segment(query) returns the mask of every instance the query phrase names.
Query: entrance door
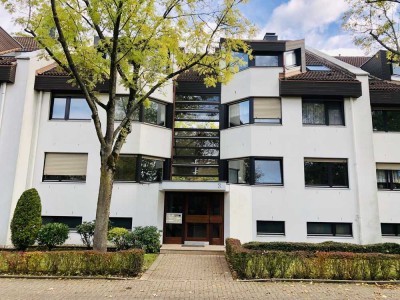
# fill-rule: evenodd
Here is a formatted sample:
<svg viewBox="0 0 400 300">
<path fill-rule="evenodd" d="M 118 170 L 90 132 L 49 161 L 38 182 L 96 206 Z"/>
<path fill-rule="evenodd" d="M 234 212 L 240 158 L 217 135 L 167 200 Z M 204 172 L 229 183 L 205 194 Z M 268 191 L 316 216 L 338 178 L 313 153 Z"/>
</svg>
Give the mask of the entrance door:
<svg viewBox="0 0 400 300">
<path fill-rule="evenodd" d="M 223 245 L 223 193 L 166 193 L 165 205 L 164 228 L 164 243 L 184 243 L 184 241 L 204 241 L 214 245 Z"/>
</svg>

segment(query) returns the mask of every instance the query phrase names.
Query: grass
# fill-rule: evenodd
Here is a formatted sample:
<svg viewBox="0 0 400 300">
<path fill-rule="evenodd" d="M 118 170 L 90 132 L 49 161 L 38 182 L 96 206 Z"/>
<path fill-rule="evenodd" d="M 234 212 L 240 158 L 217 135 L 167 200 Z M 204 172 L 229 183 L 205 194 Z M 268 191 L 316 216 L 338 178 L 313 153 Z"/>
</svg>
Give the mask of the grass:
<svg viewBox="0 0 400 300">
<path fill-rule="evenodd" d="M 144 257 L 143 271 L 145 271 L 150 268 L 150 267 L 154 262 L 158 256 L 158 254 L 145 254 Z"/>
</svg>

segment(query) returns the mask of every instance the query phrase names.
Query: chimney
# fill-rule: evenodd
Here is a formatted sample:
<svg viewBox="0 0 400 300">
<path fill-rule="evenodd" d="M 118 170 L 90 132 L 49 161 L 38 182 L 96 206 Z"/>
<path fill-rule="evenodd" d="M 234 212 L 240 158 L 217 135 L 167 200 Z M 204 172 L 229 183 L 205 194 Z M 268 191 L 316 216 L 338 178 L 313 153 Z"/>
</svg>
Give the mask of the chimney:
<svg viewBox="0 0 400 300">
<path fill-rule="evenodd" d="M 278 36 L 274 33 L 269 32 L 265 33 L 263 40 L 268 41 L 276 41 L 278 40 Z"/>
</svg>

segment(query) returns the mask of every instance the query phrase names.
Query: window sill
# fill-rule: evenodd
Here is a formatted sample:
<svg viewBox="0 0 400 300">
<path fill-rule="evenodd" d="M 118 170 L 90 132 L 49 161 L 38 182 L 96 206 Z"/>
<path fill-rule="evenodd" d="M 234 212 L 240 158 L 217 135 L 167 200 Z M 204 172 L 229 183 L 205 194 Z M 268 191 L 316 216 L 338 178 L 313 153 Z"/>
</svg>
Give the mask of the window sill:
<svg viewBox="0 0 400 300">
<path fill-rule="evenodd" d="M 337 187 L 321 186 L 305 186 L 306 189 L 326 190 L 350 190 L 350 187 Z"/>
<path fill-rule="evenodd" d="M 43 181 L 40 183 L 47 184 L 86 184 L 86 181 Z"/>
<path fill-rule="evenodd" d="M 136 121 L 132 121 L 132 124 L 138 124 L 147 125 L 155 127 L 164 129 L 168 129 L 170 130 L 172 129 L 165 126 L 155 124 L 144 122 Z M 119 124 L 123 121 L 115 121 L 115 123 Z"/>
<path fill-rule="evenodd" d="M 78 123 L 78 122 L 89 123 L 93 120 L 91 119 L 67 119 L 69 120 L 63 119 L 50 119 L 47 121 L 52 122 L 67 122 L 65 123 L 69 122 Z"/>
<path fill-rule="evenodd" d="M 400 239 L 400 235 L 395 236 L 397 235 L 382 235 L 382 238 L 391 238 Z"/>
<path fill-rule="evenodd" d="M 378 192 L 400 192 L 400 189 L 393 189 L 395 190 L 387 189 L 378 189 Z"/>
<path fill-rule="evenodd" d="M 258 234 L 255 236 L 260 237 L 286 237 L 286 235 L 284 234 Z"/>
<path fill-rule="evenodd" d="M 284 188 L 284 185 L 282 184 L 276 184 L 260 183 L 254 183 L 256 184 L 250 186 L 254 187 L 252 186 L 257 187 L 269 187 Z"/>
<path fill-rule="evenodd" d="M 329 128 L 345 128 L 348 126 L 344 125 L 334 125 L 318 124 L 306 124 L 302 123 L 303 127 L 317 127 L 322 128 L 320 127 Z"/>
<path fill-rule="evenodd" d="M 373 133 L 376 134 L 400 134 L 400 131 L 383 131 L 373 130 Z"/>
<path fill-rule="evenodd" d="M 328 239 L 326 238 L 342 239 L 354 239 L 354 236 L 341 236 L 325 235 L 307 235 L 307 238 L 315 239 L 316 238 L 321 238 Z"/>
</svg>

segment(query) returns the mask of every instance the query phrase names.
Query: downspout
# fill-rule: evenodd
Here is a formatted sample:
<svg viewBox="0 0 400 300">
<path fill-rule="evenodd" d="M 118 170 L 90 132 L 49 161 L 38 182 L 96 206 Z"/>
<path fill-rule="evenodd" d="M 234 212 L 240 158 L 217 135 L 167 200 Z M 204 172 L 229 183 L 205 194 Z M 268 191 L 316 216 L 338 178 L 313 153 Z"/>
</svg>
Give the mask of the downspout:
<svg viewBox="0 0 400 300">
<path fill-rule="evenodd" d="M 37 149 L 40 124 L 40 120 L 43 98 L 43 91 L 40 91 L 39 94 L 38 98 L 38 102 L 36 106 L 35 115 L 33 123 L 31 145 L 30 149 L 28 173 L 26 185 L 26 189 L 32 188 L 33 186 L 33 182 L 35 166 Z"/>
<path fill-rule="evenodd" d="M 4 112 L 6 91 L 7 85 L 6 83 L 1 83 L 0 88 L 0 132 L 1 134 L 2 125 L 2 121 Z"/>
</svg>

